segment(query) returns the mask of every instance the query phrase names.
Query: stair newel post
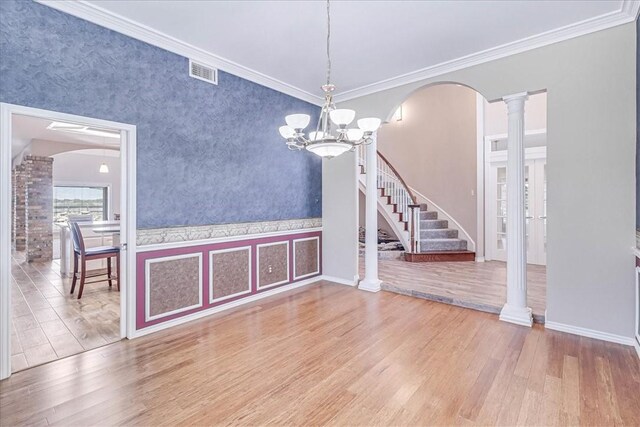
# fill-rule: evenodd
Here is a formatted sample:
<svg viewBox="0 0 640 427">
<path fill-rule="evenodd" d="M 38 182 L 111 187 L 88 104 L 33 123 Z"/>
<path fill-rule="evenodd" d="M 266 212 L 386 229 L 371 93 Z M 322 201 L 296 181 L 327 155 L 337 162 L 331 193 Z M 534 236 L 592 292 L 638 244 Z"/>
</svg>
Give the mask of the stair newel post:
<svg viewBox="0 0 640 427">
<path fill-rule="evenodd" d="M 409 204 L 408 207 L 410 211 L 409 221 L 410 227 L 410 244 L 409 253 L 420 253 L 420 204 Z"/>
<path fill-rule="evenodd" d="M 378 197 L 378 191 L 376 183 L 378 174 L 377 131 L 371 135 L 371 141 L 366 147 L 366 156 L 367 164 L 366 179 L 365 240 L 365 278 L 359 283 L 358 288 L 364 290 L 372 292 L 378 292 L 381 288 L 381 282 L 378 277 L 378 226 L 377 221 L 378 213 L 377 209 Z"/>
</svg>

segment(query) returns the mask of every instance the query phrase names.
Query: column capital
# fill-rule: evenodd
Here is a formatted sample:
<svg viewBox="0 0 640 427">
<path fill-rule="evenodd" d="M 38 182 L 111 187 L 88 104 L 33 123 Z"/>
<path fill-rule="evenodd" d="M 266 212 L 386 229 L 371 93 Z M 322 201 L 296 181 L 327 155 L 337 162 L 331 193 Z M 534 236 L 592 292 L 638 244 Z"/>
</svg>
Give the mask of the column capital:
<svg viewBox="0 0 640 427">
<path fill-rule="evenodd" d="M 519 93 L 503 96 L 502 99 L 505 103 L 509 104 L 512 101 L 518 101 L 520 100 L 525 101 L 527 100 L 529 95 L 528 92 L 522 92 L 520 93 Z"/>
</svg>

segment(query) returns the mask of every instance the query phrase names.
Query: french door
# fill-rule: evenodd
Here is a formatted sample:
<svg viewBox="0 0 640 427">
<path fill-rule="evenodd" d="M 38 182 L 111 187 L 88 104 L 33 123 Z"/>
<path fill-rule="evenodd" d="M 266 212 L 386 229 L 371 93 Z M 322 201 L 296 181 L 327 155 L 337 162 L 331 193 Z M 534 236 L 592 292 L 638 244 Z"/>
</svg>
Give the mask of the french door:
<svg viewBox="0 0 640 427">
<path fill-rule="evenodd" d="M 525 205 L 527 262 L 533 264 L 546 265 L 547 215 L 547 195 L 546 152 L 543 153 L 537 150 L 531 150 L 526 157 L 525 164 Z M 496 160 L 490 162 L 487 177 L 487 224 L 486 228 L 488 237 L 487 242 L 487 254 L 489 259 L 506 261 L 507 231 L 507 167 L 506 160 Z"/>
</svg>

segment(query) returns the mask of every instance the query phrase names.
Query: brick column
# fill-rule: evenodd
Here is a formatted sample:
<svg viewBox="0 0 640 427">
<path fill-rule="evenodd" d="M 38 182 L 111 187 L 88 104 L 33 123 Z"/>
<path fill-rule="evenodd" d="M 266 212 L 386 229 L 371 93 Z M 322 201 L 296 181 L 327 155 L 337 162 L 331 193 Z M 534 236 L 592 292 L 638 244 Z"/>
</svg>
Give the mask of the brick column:
<svg viewBox="0 0 640 427">
<path fill-rule="evenodd" d="M 33 156 L 25 156 L 24 163 L 26 174 L 26 234 L 27 238 L 26 249 L 27 253 L 26 258 L 28 262 L 39 261 L 51 261 L 53 254 L 53 192 L 52 169 L 53 159 L 49 157 Z"/>
<path fill-rule="evenodd" d="M 13 171 L 14 183 L 13 225 L 13 239 L 16 251 L 26 251 L 26 174 L 24 165 L 22 164 L 15 167 Z"/>
</svg>

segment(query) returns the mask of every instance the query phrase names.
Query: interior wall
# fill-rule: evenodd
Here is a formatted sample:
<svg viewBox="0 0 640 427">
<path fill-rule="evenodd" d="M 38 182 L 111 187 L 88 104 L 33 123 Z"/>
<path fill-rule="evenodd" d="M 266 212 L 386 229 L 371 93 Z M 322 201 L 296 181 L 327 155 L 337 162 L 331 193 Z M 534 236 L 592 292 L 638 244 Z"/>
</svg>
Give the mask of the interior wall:
<svg viewBox="0 0 640 427">
<path fill-rule="evenodd" d="M 477 213 L 476 188 L 477 174 L 476 91 L 464 86 L 452 84 L 430 86 L 416 91 L 402 103 L 402 121 L 391 120 L 382 126 L 378 132 L 378 149 L 398 171 L 408 185 L 427 197 L 456 219 L 475 241 L 477 234 Z"/>
<path fill-rule="evenodd" d="M 9 103 L 137 125 L 137 228 L 142 229 L 321 217 L 322 192 L 321 159 L 309 152 L 290 153 L 277 131 L 287 114 L 306 113 L 317 117 L 319 107 L 222 71 L 218 72 L 218 84 L 214 85 L 189 77 L 188 59 L 33 1 L 3 0 L 0 4 L 0 76 L 0 101 Z"/>
<path fill-rule="evenodd" d="M 323 193 L 331 193 L 331 197 L 323 199 L 322 207 L 323 229 L 323 249 L 322 263 L 324 275 L 331 279 L 350 284 L 354 284 L 358 274 L 358 225 L 359 221 L 358 212 L 358 179 L 356 161 L 356 153 L 348 152 L 335 158 L 323 160 L 322 183 Z M 325 228 L 328 223 L 329 227 Z"/>
<path fill-rule="evenodd" d="M 525 106 L 525 131 L 547 129 L 547 92 L 541 93 L 530 95 Z M 491 136 L 507 134 L 508 121 L 507 116 L 507 106 L 502 100 L 490 103 L 485 100 L 484 110 L 485 118 L 485 136 Z"/>
<path fill-rule="evenodd" d="M 386 119 L 400 103 L 416 90 L 426 85 L 441 82 L 458 82 L 476 89 L 489 100 L 497 100 L 509 94 L 547 90 L 548 200 L 547 321 L 625 337 L 633 337 L 634 295 L 634 258 L 630 249 L 634 245 L 635 207 L 636 93 L 636 23 L 630 23 L 464 69 L 379 92 L 341 103 L 340 107 L 355 109 L 361 117 L 376 116 Z M 357 212 L 357 199 L 341 197 L 347 190 L 337 193 L 325 192 L 324 203 Z M 349 223 L 328 221 L 324 223 L 325 239 L 354 232 Z M 325 185 L 333 186 L 335 179 L 344 177 L 343 162 L 325 163 Z M 354 249 L 347 246 L 336 252 L 325 251 L 325 258 L 341 257 Z M 358 262 L 354 261 L 343 270 L 356 272 Z M 357 180 L 341 182 L 342 187 L 357 186 Z M 594 205 L 607 207 L 605 225 L 602 209 L 592 209 Z M 327 247 L 337 247 L 333 242 L 324 240 Z M 351 259 L 343 257 L 345 264 Z"/>
<path fill-rule="evenodd" d="M 109 186 L 111 191 L 110 200 L 109 219 L 113 219 L 115 213 L 120 213 L 120 186 L 120 157 L 91 155 L 74 152 L 67 152 L 53 155 L 53 185 L 70 184 L 74 183 L 79 184 L 85 184 L 91 186 Z M 102 162 L 106 163 L 109 169 L 109 173 L 105 174 L 99 172 L 99 168 Z"/>
</svg>

